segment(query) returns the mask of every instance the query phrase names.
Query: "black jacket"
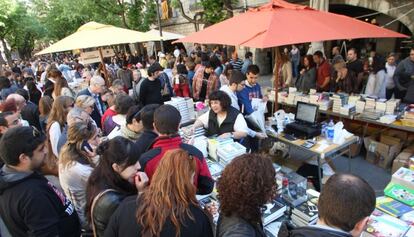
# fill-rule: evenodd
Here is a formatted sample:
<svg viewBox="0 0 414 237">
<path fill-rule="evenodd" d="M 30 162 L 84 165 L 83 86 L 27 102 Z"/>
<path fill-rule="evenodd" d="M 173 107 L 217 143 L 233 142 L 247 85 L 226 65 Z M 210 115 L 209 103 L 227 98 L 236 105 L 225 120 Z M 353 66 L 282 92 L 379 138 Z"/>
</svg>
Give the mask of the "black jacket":
<svg viewBox="0 0 414 237">
<path fill-rule="evenodd" d="M 134 147 L 134 154 L 136 154 L 140 156 L 142 154 L 149 150 L 149 149 L 155 140 L 158 136 L 154 131 L 148 130 L 144 130 L 144 131 L 138 138 L 135 142 Z"/>
<path fill-rule="evenodd" d="M 99 97 L 98 101 L 95 102 L 94 109 L 91 115 L 91 117 L 96 123 L 99 128 L 101 128 L 101 115 L 97 106 L 97 103 L 99 103 L 103 106 L 101 107 L 104 108 L 104 104 L 100 96 Z M 84 95 L 92 96 L 93 97 L 91 93 L 89 92 L 88 88 L 85 89 L 79 92 L 77 96 Z M 105 112 L 104 110 L 103 112 Z"/>
<path fill-rule="evenodd" d="M 293 228 L 285 223 L 283 223 L 279 231 L 278 236 L 279 237 L 352 237 L 352 235 L 351 234 L 338 231 L 319 228 L 315 226 L 309 226 L 305 227 Z"/>
<path fill-rule="evenodd" d="M 42 131 L 42 128 L 40 124 L 39 113 L 38 106 L 32 102 L 28 100 L 26 106 L 23 107 L 21 111 L 21 115 L 24 120 L 27 120 L 30 125 L 35 127 L 40 131 Z"/>
<path fill-rule="evenodd" d="M 71 202 L 46 179 L 41 175 L 35 172 L 31 173 L 24 173 L 16 171 L 4 165 L 0 172 L 0 214 L 11 235 L 15 237 L 38 236 L 80 236 L 80 225 L 78 217 L 74 207 Z"/>
<path fill-rule="evenodd" d="M 105 237 L 137 237 L 141 236 L 141 227 L 137 224 L 135 215 L 137 207 L 137 196 L 132 196 L 126 198 L 120 205 L 111 218 L 108 226 L 105 231 Z M 181 233 L 180 237 L 213 237 L 213 232 L 208 218 L 204 212 L 198 207 L 194 206 L 190 206 L 190 211 L 194 219 L 194 221 L 188 218 L 185 218 L 183 227 L 181 225 Z M 175 228 L 173 223 L 167 219 L 163 227 L 159 237 L 175 237 Z"/>
<path fill-rule="evenodd" d="M 217 225 L 216 233 L 216 237 L 266 237 L 266 233 L 265 235 L 262 224 L 258 223 L 259 224 L 254 225 L 237 216 L 232 216 L 228 217 L 223 215 L 220 215 Z"/>
<path fill-rule="evenodd" d="M 119 192 L 113 191 L 108 191 L 100 198 L 98 200 L 95 205 L 93 215 L 93 221 L 95 225 L 97 236 L 103 236 L 104 234 L 105 229 L 107 226 L 112 215 L 115 211 L 119 205 L 126 196 L 126 195 Z"/>
</svg>

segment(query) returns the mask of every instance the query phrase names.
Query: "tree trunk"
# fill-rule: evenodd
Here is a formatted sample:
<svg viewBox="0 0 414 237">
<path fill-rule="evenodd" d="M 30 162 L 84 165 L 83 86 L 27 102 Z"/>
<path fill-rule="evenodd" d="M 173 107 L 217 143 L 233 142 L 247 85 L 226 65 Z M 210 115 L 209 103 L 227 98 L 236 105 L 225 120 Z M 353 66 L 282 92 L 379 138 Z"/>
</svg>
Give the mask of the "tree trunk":
<svg viewBox="0 0 414 237">
<path fill-rule="evenodd" d="M 8 48 L 6 42 L 4 38 L 1 38 L 0 40 L 1 40 L 5 55 L 6 59 L 7 62 L 10 68 L 12 67 L 12 63 L 10 50 Z"/>
</svg>

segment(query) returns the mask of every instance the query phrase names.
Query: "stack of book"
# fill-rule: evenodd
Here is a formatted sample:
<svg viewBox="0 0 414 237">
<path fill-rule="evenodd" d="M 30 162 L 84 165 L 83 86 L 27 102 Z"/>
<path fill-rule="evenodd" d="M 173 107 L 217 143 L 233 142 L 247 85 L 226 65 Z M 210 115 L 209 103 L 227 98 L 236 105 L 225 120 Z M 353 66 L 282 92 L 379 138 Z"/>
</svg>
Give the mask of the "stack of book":
<svg viewBox="0 0 414 237">
<path fill-rule="evenodd" d="M 244 146 L 237 142 L 233 142 L 229 143 L 221 144 L 217 150 L 217 155 L 219 158 L 219 162 L 224 166 L 225 166 L 231 162 L 234 158 L 244 154 L 246 153 L 246 149 Z"/>
<path fill-rule="evenodd" d="M 357 102 L 360 101 L 360 95 L 350 95 L 348 99 L 348 104 L 356 105 Z"/>
<path fill-rule="evenodd" d="M 289 93 L 287 98 L 286 99 L 286 103 L 291 105 L 295 105 L 295 102 L 296 92 L 291 92 L 293 93 Z"/>
<path fill-rule="evenodd" d="M 386 111 L 386 99 L 378 99 L 376 102 L 375 109 L 376 111 L 385 113 Z"/>
<path fill-rule="evenodd" d="M 354 114 L 356 112 L 356 108 L 355 104 L 349 104 L 342 106 L 340 110 L 340 114 L 346 115 L 348 116 Z"/>
<path fill-rule="evenodd" d="M 267 225 L 273 221 L 283 216 L 285 212 L 287 209 L 287 207 L 282 200 L 278 199 L 274 199 L 271 203 L 265 205 L 265 209 L 262 212 L 263 221 L 263 225 Z"/>
<path fill-rule="evenodd" d="M 376 99 L 372 98 L 367 98 L 369 97 L 365 98 L 365 111 L 369 111 L 371 112 L 375 110 L 376 103 Z"/>
<path fill-rule="evenodd" d="M 335 113 L 340 113 L 340 110 L 342 106 L 343 106 L 342 101 L 340 98 L 334 97 L 332 98 L 333 104 L 332 111 Z"/>
<path fill-rule="evenodd" d="M 179 130 L 179 134 L 185 143 L 187 143 L 191 140 L 197 137 L 201 137 L 205 135 L 205 129 L 202 127 L 200 127 L 194 130 L 194 134 L 193 131 L 193 125 L 188 125 L 190 126 L 181 127 Z"/>
<path fill-rule="evenodd" d="M 414 171 L 408 169 L 403 167 L 402 167 L 394 173 L 392 177 L 391 181 L 387 186 L 384 191 L 385 195 L 403 203 L 411 207 L 414 206 Z"/>
<path fill-rule="evenodd" d="M 220 177 L 223 170 L 224 170 L 224 166 L 222 166 L 219 162 L 213 161 L 209 159 L 207 159 L 207 164 L 209 168 L 211 174 L 214 180 L 216 180 Z"/>
<path fill-rule="evenodd" d="M 380 119 L 381 116 L 383 116 L 383 113 L 377 112 L 370 110 L 365 110 L 361 115 L 361 117 L 367 119 L 372 120 L 376 120 Z"/>
<path fill-rule="evenodd" d="M 356 104 L 356 113 L 363 113 L 365 109 L 365 101 L 357 101 Z"/>
<path fill-rule="evenodd" d="M 318 101 L 319 109 L 323 111 L 326 111 L 332 108 L 333 101 L 328 99 L 323 99 Z"/>
<path fill-rule="evenodd" d="M 320 94 L 316 93 L 317 94 L 311 94 L 309 97 L 309 103 L 314 104 L 318 104 L 318 102 L 320 99 Z"/>
<path fill-rule="evenodd" d="M 181 123 L 187 123 L 195 119 L 196 115 L 194 107 L 194 103 L 192 99 L 190 98 L 177 97 L 173 97 L 170 101 L 165 102 L 165 104 L 169 104 L 173 106 L 179 110 L 181 117 Z"/>
<path fill-rule="evenodd" d="M 340 113 L 340 110 L 342 106 L 348 104 L 348 101 L 349 95 L 342 93 L 336 93 L 338 94 L 334 94 L 331 98 L 333 101 L 333 109 L 332 107 L 333 112 L 338 113 Z"/>
<path fill-rule="evenodd" d="M 291 217 L 293 224 L 299 227 L 305 226 L 312 225 L 316 223 L 318 218 L 318 209 L 316 205 L 308 201 L 299 206 L 295 207 L 292 211 L 292 215 Z"/>
<path fill-rule="evenodd" d="M 394 113 L 396 109 L 399 105 L 400 103 L 400 99 L 391 99 L 386 102 L 386 114 L 394 114 Z"/>
</svg>

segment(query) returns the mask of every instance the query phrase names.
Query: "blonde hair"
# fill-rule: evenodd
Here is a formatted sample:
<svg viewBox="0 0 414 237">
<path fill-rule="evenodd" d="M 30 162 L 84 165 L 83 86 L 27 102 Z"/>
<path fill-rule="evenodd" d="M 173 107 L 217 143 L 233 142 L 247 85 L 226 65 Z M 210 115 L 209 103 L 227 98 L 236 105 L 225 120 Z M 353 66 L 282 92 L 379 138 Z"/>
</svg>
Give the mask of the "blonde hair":
<svg viewBox="0 0 414 237">
<path fill-rule="evenodd" d="M 80 108 L 85 109 L 89 107 L 94 106 L 95 102 L 95 99 L 93 97 L 86 95 L 81 95 L 76 98 L 76 100 L 75 105 Z"/>
<path fill-rule="evenodd" d="M 62 168 L 65 169 L 70 167 L 78 161 L 83 160 L 81 159 L 88 161 L 91 166 L 94 167 L 94 163 L 93 162 L 85 151 L 82 150 L 83 142 L 93 138 L 97 131 L 97 128 L 90 122 L 77 122 L 69 126 L 68 130 L 67 141 L 64 146 L 63 146 L 59 156 L 59 162 Z"/>
</svg>

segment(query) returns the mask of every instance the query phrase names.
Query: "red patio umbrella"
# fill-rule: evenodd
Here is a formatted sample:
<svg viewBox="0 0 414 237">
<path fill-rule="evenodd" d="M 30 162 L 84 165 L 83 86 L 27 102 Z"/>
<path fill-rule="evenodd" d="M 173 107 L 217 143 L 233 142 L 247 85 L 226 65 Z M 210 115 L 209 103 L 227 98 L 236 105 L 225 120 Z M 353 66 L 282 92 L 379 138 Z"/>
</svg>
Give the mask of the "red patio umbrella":
<svg viewBox="0 0 414 237">
<path fill-rule="evenodd" d="M 407 37 L 408 36 L 349 17 L 328 12 L 319 11 L 306 6 L 293 4 L 280 0 L 272 0 L 267 4 L 262 6 L 248 11 L 189 35 L 175 42 L 187 42 L 207 44 L 220 44 L 227 45 L 244 46 L 256 48 L 266 48 L 285 45 L 328 40 L 366 38 L 384 38 Z"/>
<path fill-rule="evenodd" d="M 349 17 L 324 11 L 319 11 L 306 6 L 294 4 L 281 0 L 270 0 L 269 3 L 257 8 L 248 11 L 189 35 L 175 42 L 181 42 L 209 44 L 218 44 L 240 46 L 244 46 L 256 48 L 266 48 L 292 44 L 320 41 L 342 39 L 371 38 L 394 38 L 398 37 L 403 38 L 408 36 Z M 277 99 L 278 83 L 276 82 L 278 77 L 278 70 L 275 70 L 275 109 L 277 110 L 278 104 Z M 277 66 L 277 60 L 275 60 L 275 66 Z"/>
</svg>

